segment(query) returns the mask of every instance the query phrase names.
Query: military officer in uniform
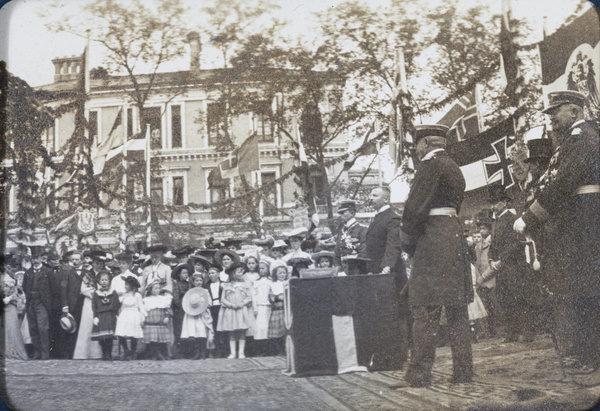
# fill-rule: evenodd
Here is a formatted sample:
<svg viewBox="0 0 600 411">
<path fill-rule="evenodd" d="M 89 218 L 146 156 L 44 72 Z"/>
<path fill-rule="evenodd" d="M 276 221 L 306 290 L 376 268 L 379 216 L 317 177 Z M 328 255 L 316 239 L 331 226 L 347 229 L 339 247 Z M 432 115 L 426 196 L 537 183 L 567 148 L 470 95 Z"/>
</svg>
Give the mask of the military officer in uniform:
<svg viewBox="0 0 600 411">
<path fill-rule="evenodd" d="M 544 273 L 546 286 L 553 297 L 555 311 L 551 314 L 557 318 L 556 332 L 560 347 L 568 347 L 576 359 L 571 374 L 584 373 L 573 378 L 579 385 L 600 385 L 600 297 L 600 202 L 600 138 L 596 124 L 584 120 L 585 95 L 572 91 L 561 91 L 549 93 L 549 105 L 544 111 L 551 118 L 555 151 L 533 203 L 513 225 L 517 232 L 526 232 L 544 225 L 545 247 Z"/>
<path fill-rule="evenodd" d="M 352 200 L 344 200 L 340 202 L 340 206 L 337 212 L 340 216 L 344 224 L 339 231 L 336 240 L 335 254 L 338 264 L 345 257 L 349 255 L 363 255 L 366 248 L 366 241 L 367 227 L 359 224 L 355 217 L 357 209 L 356 201 Z"/>
<path fill-rule="evenodd" d="M 473 299 L 468 245 L 463 236 L 463 228 L 457 216 L 463 199 L 465 180 L 458 166 L 445 152 L 447 127 L 439 125 L 417 125 L 415 134 L 416 152 L 419 162 L 403 214 L 400 236 L 403 250 L 412 257 L 411 277 L 408 286 L 408 301 L 413 316 L 412 339 L 413 343 L 410 364 L 404 379 L 413 387 L 423 387 L 431 385 L 431 372 L 434 361 L 441 312 L 444 308 L 450 330 L 450 343 L 453 359 L 453 383 L 467 383 L 473 379 L 471 341 L 467 306 Z"/>
</svg>

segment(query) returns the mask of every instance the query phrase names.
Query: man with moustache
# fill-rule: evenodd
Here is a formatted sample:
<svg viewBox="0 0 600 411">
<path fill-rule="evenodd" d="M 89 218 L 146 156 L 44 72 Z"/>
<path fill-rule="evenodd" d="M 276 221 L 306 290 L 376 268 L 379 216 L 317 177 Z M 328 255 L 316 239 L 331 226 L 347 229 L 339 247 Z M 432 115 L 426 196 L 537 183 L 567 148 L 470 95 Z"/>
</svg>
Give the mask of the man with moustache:
<svg viewBox="0 0 600 411">
<path fill-rule="evenodd" d="M 373 189 L 369 195 L 369 201 L 376 211 L 374 218 L 367 230 L 366 235 L 366 245 L 365 249 L 366 257 L 370 259 L 367 266 L 368 273 L 380 274 L 384 274 L 395 273 L 399 276 L 398 280 L 402 283 L 401 288 L 406 281 L 406 275 L 399 238 L 400 217 L 390 205 L 390 201 L 391 193 L 389 188 L 384 186 Z"/>
<path fill-rule="evenodd" d="M 44 265 L 42 255 L 48 255 L 44 251 L 42 247 L 32 245 L 31 250 L 33 264 L 25 273 L 23 281 L 23 288 L 26 298 L 26 312 L 31 340 L 34 350 L 33 360 L 48 360 L 50 351 L 50 337 L 49 333 L 50 323 L 50 315 L 52 307 L 52 298 L 50 281 L 52 276 L 52 270 Z"/>
<path fill-rule="evenodd" d="M 578 385 L 589 386 L 600 385 L 600 305 L 600 193 L 600 137 L 597 123 L 589 122 L 584 120 L 585 95 L 574 91 L 558 91 L 549 93 L 549 106 L 543 111 L 550 116 L 555 149 L 534 201 L 513 226 L 515 231 L 522 233 L 543 227 L 545 240 L 544 258 L 542 262 L 544 281 L 553 301 L 554 311 L 550 314 L 556 318 L 556 336 L 563 353 L 572 356 L 574 361 L 567 362 L 567 372 L 576 375 L 572 378 Z"/>
</svg>

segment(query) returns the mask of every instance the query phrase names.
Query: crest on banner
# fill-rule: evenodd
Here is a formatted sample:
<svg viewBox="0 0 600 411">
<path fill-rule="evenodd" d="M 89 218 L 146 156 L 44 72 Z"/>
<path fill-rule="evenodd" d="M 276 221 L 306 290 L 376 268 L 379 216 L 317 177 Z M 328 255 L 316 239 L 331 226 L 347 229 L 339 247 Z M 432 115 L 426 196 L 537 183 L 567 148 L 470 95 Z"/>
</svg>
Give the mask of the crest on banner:
<svg viewBox="0 0 600 411">
<path fill-rule="evenodd" d="M 589 53 L 590 46 L 584 45 L 588 47 L 580 47 L 573 52 L 570 59 L 570 63 L 567 67 L 567 89 L 577 91 L 585 95 L 589 103 L 589 107 L 585 107 L 586 113 L 588 118 L 598 118 L 600 115 L 600 97 L 597 85 L 600 83 L 598 69 L 595 65 Z"/>
<path fill-rule="evenodd" d="M 95 214 L 89 210 L 82 210 L 78 212 L 77 229 L 83 234 L 87 235 L 92 233 L 96 230 Z"/>
</svg>

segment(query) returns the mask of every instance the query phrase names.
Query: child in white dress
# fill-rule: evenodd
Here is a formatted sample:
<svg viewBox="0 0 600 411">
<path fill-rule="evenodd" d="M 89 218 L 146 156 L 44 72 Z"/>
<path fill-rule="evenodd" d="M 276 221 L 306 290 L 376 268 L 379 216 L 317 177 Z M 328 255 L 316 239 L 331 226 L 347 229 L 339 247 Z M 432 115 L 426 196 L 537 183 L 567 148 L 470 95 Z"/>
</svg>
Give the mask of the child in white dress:
<svg viewBox="0 0 600 411">
<path fill-rule="evenodd" d="M 217 331 L 227 331 L 229 334 L 230 350 L 230 354 L 228 358 L 236 358 L 236 350 L 239 358 L 245 358 L 245 353 L 246 331 L 253 326 L 254 320 L 254 315 L 252 307 L 253 295 L 253 290 L 249 283 L 245 282 L 243 279 L 246 267 L 244 263 L 237 262 L 230 266 L 226 271 L 231 281 L 223 285 L 223 293 L 221 299 L 221 309 L 219 316 L 217 327 Z M 236 349 L 236 343 L 240 343 L 237 351 Z"/>
<path fill-rule="evenodd" d="M 270 267 L 272 260 L 268 257 L 262 256 L 259 263 L 259 279 L 254 282 L 254 289 L 255 291 L 253 304 L 256 317 L 254 328 L 254 337 L 255 351 L 256 355 L 261 356 L 268 355 L 269 351 L 269 342 L 268 338 L 269 322 L 271 314 L 271 303 L 269 300 L 269 295 L 271 290 Z"/>
<path fill-rule="evenodd" d="M 146 313 L 144 307 L 142 297 L 138 290 L 140 286 L 139 282 L 135 277 L 130 276 L 126 277 L 119 277 L 125 282 L 125 293 L 120 297 L 121 305 L 120 312 L 117 318 L 117 324 L 115 329 L 115 333 L 124 352 L 123 360 L 134 360 L 138 357 L 136 353 L 138 340 L 144 336 L 142 326 Z M 127 339 L 131 340 L 129 349 Z"/>
<path fill-rule="evenodd" d="M 182 324 L 181 340 L 189 343 L 185 345 L 194 346 L 195 352 L 192 359 L 196 360 L 206 358 L 207 350 L 207 342 L 211 345 L 214 337 L 213 330 L 212 317 L 210 309 L 211 303 L 211 298 L 209 292 L 203 286 L 203 278 L 199 276 L 194 276 L 194 287 L 187 291 L 182 300 L 182 306 L 185 313 Z"/>
</svg>

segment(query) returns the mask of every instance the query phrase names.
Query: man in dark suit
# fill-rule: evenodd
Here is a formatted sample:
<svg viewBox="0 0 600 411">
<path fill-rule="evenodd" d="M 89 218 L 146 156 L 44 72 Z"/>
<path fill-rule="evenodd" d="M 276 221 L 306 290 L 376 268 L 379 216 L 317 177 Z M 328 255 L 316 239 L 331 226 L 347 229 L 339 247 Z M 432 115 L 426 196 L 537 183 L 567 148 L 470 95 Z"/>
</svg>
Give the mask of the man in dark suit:
<svg viewBox="0 0 600 411">
<path fill-rule="evenodd" d="M 49 324 L 50 342 L 50 358 L 55 359 L 61 358 L 59 343 L 59 334 L 61 329 L 59 321 L 62 315 L 61 297 L 60 256 L 55 252 L 50 252 L 48 258 L 48 262 L 51 273 L 49 276 L 49 281 L 51 293 L 51 298 L 52 302 L 49 314 L 50 326 Z"/>
<path fill-rule="evenodd" d="M 340 228 L 336 238 L 335 256 L 338 263 L 345 257 L 349 255 L 359 255 L 363 256 L 366 248 L 366 239 L 367 227 L 359 224 L 355 217 L 357 209 L 356 201 L 352 200 L 344 200 L 340 202 L 340 206 L 337 212 L 344 224 Z"/>
<path fill-rule="evenodd" d="M 61 302 L 63 315 L 70 314 L 74 317 L 78 330 L 81 317 L 81 313 L 83 304 L 83 297 L 81 294 L 81 288 L 82 278 L 81 271 L 82 257 L 80 251 L 71 251 L 66 254 L 67 264 L 63 265 L 60 272 L 61 284 Z M 77 332 L 72 333 L 68 333 L 61 329 L 59 336 L 60 343 L 59 347 L 61 351 L 61 358 L 66 359 L 72 359 L 77 338 Z"/>
<path fill-rule="evenodd" d="M 441 312 L 444 308 L 450 331 L 450 343 L 453 361 L 453 376 L 450 382 L 459 383 L 471 382 L 473 372 L 471 342 L 467 306 L 473 298 L 473 291 L 468 246 L 463 234 L 463 228 L 457 215 L 460 209 L 466 184 L 460 169 L 445 151 L 447 127 L 436 125 L 417 125 L 415 134 L 416 152 L 419 162 L 404 210 L 400 235 L 403 250 L 412 257 L 411 277 L 408 286 L 408 300 L 413 317 L 411 361 L 404 379 L 413 387 L 423 387 L 431 385 L 431 372 L 435 357 Z"/>
<path fill-rule="evenodd" d="M 490 199 L 495 216 L 495 231 L 490 245 L 489 256 L 491 263 L 492 273 L 496 278 L 496 290 L 501 316 L 501 322 L 506 331 L 505 343 L 516 342 L 521 334 L 524 343 L 533 341 L 533 315 L 535 311 L 534 299 L 537 293 L 535 278 L 526 262 L 524 242 L 512 228 L 514 223 L 517 218 L 515 210 L 509 207 L 510 200 L 503 186 L 495 185 L 490 188 Z"/>
<path fill-rule="evenodd" d="M 384 274 L 395 273 L 399 275 L 399 281 L 405 283 L 406 281 L 406 276 L 399 236 L 400 220 L 400 216 L 390 207 L 390 189 L 387 187 L 377 187 L 370 192 L 369 200 L 377 212 L 366 233 L 366 257 L 370 259 L 367 269 L 371 273 L 379 273 Z"/>
<path fill-rule="evenodd" d="M 43 360 L 49 359 L 50 346 L 49 327 L 49 321 L 52 304 L 52 297 L 50 283 L 50 279 L 52 275 L 51 269 L 43 265 L 42 260 L 42 255 L 43 251 L 42 247 L 31 246 L 33 265 L 25 272 L 23 283 L 23 287 L 26 297 L 26 310 L 30 334 L 34 351 L 34 359 Z"/>
<path fill-rule="evenodd" d="M 584 121 L 586 98 L 583 94 L 573 91 L 549 92 L 549 106 L 543 111 L 550 116 L 555 150 L 546 173 L 542 178 L 539 189 L 535 194 L 535 200 L 512 227 L 518 232 L 530 232 L 542 226 L 544 230 L 544 251 L 542 263 L 545 286 L 552 294 L 554 310 L 551 314 L 557 321 L 555 332 L 561 348 L 570 348 L 565 354 L 573 355 L 577 369 L 567 369 L 570 374 L 581 374 L 574 377 L 575 383 L 585 386 L 600 385 L 600 311 L 598 307 L 600 303 L 600 211 L 600 139 L 597 122 Z"/>
</svg>

